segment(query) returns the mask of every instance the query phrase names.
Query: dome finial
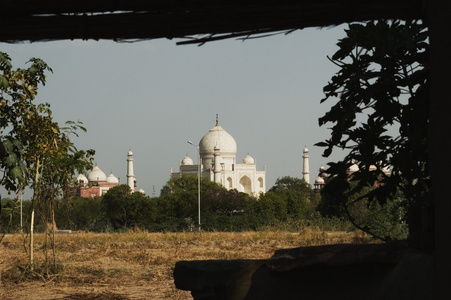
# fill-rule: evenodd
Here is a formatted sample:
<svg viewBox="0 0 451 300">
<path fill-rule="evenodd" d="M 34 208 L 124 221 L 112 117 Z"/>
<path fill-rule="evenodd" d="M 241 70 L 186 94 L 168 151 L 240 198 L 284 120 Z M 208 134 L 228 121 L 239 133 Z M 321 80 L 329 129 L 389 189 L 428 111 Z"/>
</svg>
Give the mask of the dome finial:
<svg viewBox="0 0 451 300">
<path fill-rule="evenodd" d="M 219 123 L 218 118 L 218 114 L 216 114 L 216 125 L 217 127 Z"/>
</svg>

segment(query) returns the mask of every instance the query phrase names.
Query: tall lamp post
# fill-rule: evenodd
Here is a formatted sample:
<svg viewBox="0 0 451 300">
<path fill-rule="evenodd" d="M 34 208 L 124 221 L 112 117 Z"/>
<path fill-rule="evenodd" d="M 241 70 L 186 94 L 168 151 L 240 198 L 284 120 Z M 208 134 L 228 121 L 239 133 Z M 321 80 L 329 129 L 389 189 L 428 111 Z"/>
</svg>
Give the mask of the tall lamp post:
<svg viewBox="0 0 451 300">
<path fill-rule="evenodd" d="M 189 140 L 187 142 L 192 145 L 192 146 L 197 147 L 198 153 L 198 227 L 200 231 L 201 229 L 201 219 L 200 204 L 201 206 L 200 199 L 200 185 L 201 169 L 200 150 L 199 146 L 197 145 L 196 145 Z"/>
</svg>

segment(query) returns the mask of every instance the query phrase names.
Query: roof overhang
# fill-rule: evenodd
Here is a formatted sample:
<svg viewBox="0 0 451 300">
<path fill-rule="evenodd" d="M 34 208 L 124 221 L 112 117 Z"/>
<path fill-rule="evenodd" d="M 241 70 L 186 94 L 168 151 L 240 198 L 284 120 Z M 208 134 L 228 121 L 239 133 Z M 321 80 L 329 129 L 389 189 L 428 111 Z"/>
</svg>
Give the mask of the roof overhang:
<svg viewBox="0 0 451 300">
<path fill-rule="evenodd" d="M 184 38 L 181 43 L 201 43 L 220 39 L 264 35 L 276 32 L 287 32 L 308 27 L 317 27 L 332 26 L 347 22 L 381 19 L 420 19 L 423 15 L 423 1 L 419 0 L 262 0 L 119 0 L 112 1 L 104 0 L 40 0 L 15 0 L 1 3 L 0 16 L 0 42 L 15 43 L 25 41 L 33 42 L 38 41 L 83 39 L 129 41 L 163 38 Z"/>
</svg>

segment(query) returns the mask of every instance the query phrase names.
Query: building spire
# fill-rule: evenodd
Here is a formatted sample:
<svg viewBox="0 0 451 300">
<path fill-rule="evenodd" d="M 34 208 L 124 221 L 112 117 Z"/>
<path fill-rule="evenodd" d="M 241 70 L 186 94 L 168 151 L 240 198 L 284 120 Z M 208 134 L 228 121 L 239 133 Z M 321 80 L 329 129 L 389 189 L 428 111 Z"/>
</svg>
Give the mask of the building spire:
<svg viewBox="0 0 451 300">
<path fill-rule="evenodd" d="M 132 192 L 134 192 L 136 191 L 135 186 L 135 179 L 133 167 L 133 163 L 134 159 L 133 158 L 133 154 L 131 150 L 130 149 L 127 155 L 127 184 L 130 188 Z"/>
<path fill-rule="evenodd" d="M 310 175 L 309 168 L 309 156 L 308 154 L 309 152 L 306 146 L 305 146 L 303 150 L 303 154 L 302 159 L 303 157 L 303 173 L 302 171 L 304 181 L 308 184 L 310 184 L 310 180 L 309 173 Z"/>
<path fill-rule="evenodd" d="M 218 114 L 216 114 L 216 125 L 217 127 L 219 123 L 218 118 Z"/>
</svg>

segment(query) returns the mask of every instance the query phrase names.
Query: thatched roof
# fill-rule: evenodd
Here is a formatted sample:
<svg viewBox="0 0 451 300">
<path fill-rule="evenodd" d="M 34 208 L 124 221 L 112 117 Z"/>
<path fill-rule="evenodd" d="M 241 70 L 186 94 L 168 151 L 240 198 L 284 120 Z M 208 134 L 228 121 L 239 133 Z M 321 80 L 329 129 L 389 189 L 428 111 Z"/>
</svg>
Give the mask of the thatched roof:
<svg viewBox="0 0 451 300">
<path fill-rule="evenodd" d="M 119 41 L 127 41 L 162 38 L 187 38 L 186 42 L 202 43 L 209 40 L 260 35 L 281 31 L 288 31 L 310 27 L 330 26 L 347 22 L 377 19 L 420 19 L 423 13 L 423 1 L 419 0 L 251 0 L 80 0 L 14 0 L 0 3 L 0 41 L 14 43 L 24 41 L 41 41 L 71 39 L 109 39 Z M 192 40 L 193 35 L 196 39 Z"/>
</svg>

